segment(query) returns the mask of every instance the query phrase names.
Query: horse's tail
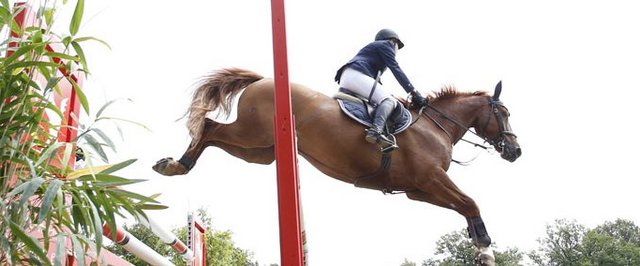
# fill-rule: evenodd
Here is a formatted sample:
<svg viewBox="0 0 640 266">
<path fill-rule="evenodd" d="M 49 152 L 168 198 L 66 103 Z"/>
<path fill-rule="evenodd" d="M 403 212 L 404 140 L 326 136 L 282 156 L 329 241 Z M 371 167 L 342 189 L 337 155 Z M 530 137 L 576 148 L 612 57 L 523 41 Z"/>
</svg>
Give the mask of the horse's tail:
<svg viewBox="0 0 640 266">
<path fill-rule="evenodd" d="M 228 115 L 231 108 L 230 104 L 236 95 L 244 88 L 250 84 L 263 78 L 263 76 L 248 70 L 233 68 L 227 68 L 212 73 L 202 78 L 198 86 L 194 92 L 192 101 L 187 114 L 188 116 L 187 126 L 194 143 L 198 142 L 202 136 L 205 122 L 205 118 L 208 112 L 221 108 L 224 114 Z"/>
</svg>

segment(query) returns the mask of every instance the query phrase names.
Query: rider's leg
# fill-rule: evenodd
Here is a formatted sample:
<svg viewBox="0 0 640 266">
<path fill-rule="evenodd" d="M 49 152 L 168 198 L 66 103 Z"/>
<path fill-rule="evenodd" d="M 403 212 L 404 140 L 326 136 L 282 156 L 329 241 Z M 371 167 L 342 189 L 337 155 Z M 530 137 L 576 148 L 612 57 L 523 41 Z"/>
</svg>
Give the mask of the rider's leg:
<svg viewBox="0 0 640 266">
<path fill-rule="evenodd" d="M 370 128 L 366 130 L 367 134 L 365 140 L 371 143 L 379 143 L 383 146 L 386 147 L 395 145 L 394 141 L 393 141 L 386 137 L 383 133 L 384 126 L 386 125 L 387 120 L 394 110 L 396 106 L 396 101 L 391 98 L 388 98 L 381 101 L 374 112 L 372 124 Z"/>
<path fill-rule="evenodd" d="M 385 148 L 395 146 L 394 142 L 382 134 L 386 122 L 396 105 L 396 102 L 391 95 L 382 84 L 378 83 L 372 93 L 371 92 L 376 81 L 375 79 L 355 70 L 350 68 L 346 68 L 341 75 L 340 86 L 360 95 L 366 98 L 370 97 L 370 103 L 378 106 L 377 107 L 373 116 L 373 125 L 367 132 L 366 140 L 373 143 L 379 143 Z"/>
</svg>

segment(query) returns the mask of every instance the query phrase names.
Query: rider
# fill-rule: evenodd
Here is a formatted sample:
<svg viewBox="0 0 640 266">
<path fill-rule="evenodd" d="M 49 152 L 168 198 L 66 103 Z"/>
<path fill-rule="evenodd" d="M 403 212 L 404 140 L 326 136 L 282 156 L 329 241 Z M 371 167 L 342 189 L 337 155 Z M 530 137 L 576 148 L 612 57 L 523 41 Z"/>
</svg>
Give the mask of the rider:
<svg viewBox="0 0 640 266">
<path fill-rule="evenodd" d="M 412 94 L 412 102 L 419 106 L 426 106 L 427 100 L 415 89 L 401 69 L 395 58 L 397 50 L 403 48 L 404 44 L 400 39 L 397 33 L 389 29 L 382 29 L 375 35 L 375 41 L 368 44 L 359 51 L 356 56 L 338 70 L 334 81 L 339 83 L 340 87 L 367 98 L 372 105 L 377 106 L 375 110 L 371 127 L 365 131 L 367 132 L 365 139 L 367 142 L 380 144 L 385 148 L 395 146 L 395 143 L 382 133 L 387 120 L 398 103 L 388 90 L 379 83 L 380 76 L 388 67 L 405 91 Z"/>
</svg>

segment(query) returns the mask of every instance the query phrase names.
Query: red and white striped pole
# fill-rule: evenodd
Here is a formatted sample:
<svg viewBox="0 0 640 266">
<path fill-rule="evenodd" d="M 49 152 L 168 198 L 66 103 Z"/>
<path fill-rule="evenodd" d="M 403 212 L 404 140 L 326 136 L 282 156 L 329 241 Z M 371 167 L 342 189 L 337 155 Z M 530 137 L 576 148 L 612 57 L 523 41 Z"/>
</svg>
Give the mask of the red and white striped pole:
<svg viewBox="0 0 640 266">
<path fill-rule="evenodd" d="M 123 229 L 118 227 L 116 230 L 116 236 L 114 240 L 111 229 L 106 223 L 103 227 L 103 234 L 110 239 L 115 243 L 122 246 L 125 249 L 137 257 L 152 265 L 175 265 L 165 257 L 161 255 Z"/>
<path fill-rule="evenodd" d="M 184 259 L 188 262 L 192 261 L 194 257 L 193 251 L 189 249 L 187 245 L 176 237 L 173 233 L 167 230 L 159 225 L 152 219 L 148 217 L 147 218 L 138 216 L 138 219 L 140 223 L 149 229 L 157 236 L 167 245 L 168 245 L 177 253 Z"/>
</svg>

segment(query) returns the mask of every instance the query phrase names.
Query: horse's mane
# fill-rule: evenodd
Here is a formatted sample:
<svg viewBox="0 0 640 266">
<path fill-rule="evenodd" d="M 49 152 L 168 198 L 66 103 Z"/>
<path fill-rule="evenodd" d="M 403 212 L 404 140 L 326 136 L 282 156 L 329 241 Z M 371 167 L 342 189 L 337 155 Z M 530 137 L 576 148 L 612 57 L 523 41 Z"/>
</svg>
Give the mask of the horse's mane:
<svg viewBox="0 0 640 266">
<path fill-rule="evenodd" d="M 488 96 L 487 92 L 482 91 L 468 92 L 464 92 L 458 91 L 455 87 L 451 86 L 443 86 L 441 90 L 432 94 L 427 97 L 430 103 L 447 100 L 460 97 L 479 96 Z"/>
</svg>

